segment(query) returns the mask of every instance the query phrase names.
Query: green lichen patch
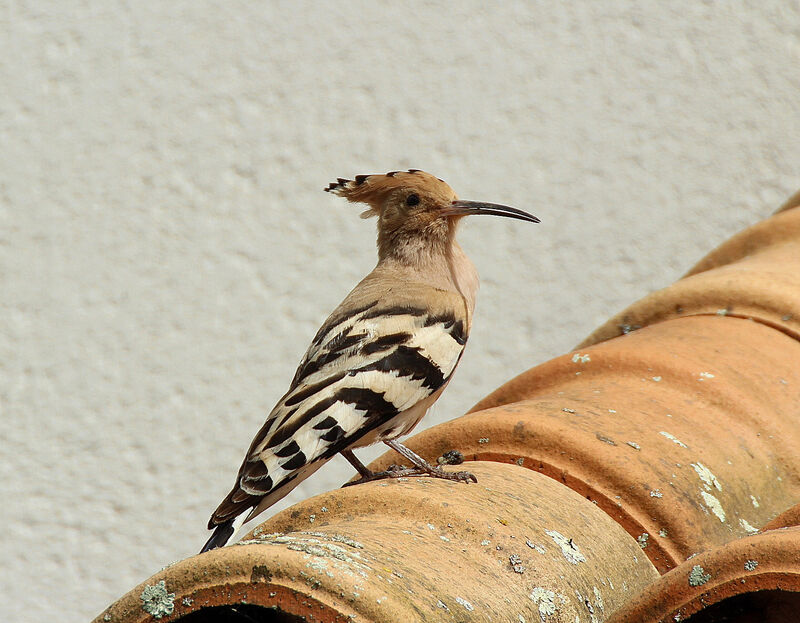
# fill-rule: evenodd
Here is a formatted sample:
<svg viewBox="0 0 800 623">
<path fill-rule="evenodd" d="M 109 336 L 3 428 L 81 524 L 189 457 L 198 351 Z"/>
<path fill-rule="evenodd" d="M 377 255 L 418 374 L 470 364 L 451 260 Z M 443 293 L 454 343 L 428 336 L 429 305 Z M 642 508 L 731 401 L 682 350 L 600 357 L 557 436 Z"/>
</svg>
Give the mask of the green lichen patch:
<svg viewBox="0 0 800 623">
<path fill-rule="evenodd" d="M 702 566 L 698 565 L 694 565 L 691 571 L 690 571 L 688 579 L 689 585 L 694 587 L 703 585 L 708 582 L 711 578 L 710 574 L 706 573 Z"/>
<path fill-rule="evenodd" d="M 160 580 L 156 585 L 146 585 L 140 596 L 142 603 L 142 609 L 156 619 L 171 615 L 174 610 L 175 593 L 168 593 L 165 584 L 165 580 Z"/>
</svg>

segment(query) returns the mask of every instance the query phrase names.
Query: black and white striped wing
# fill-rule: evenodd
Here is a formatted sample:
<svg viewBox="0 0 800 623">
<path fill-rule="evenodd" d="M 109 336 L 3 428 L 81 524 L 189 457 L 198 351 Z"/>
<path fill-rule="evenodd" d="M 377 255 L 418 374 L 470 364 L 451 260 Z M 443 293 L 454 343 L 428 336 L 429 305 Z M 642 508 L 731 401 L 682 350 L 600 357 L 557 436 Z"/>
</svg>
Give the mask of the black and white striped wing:
<svg viewBox="0 0 800 623">
<path fill-rule="evenodd" d="M 339 318 L 332 316 L 317 335 L 297 371 L 289 391 L 274 409 L 254 441 L 240 470 L 237 485 L 211 518 L 213 523 L 220 523 L 254 505 L 259 512 L 282 497 L 313 470 L 311 464 L 331 457 L 431 396 L 448 382 L 461 356 L 467 337 L 464 322 L 448 311 L 432 315 L 425 310 L 410 306 L 388 307 L 375 303 Z"/>
</svg>

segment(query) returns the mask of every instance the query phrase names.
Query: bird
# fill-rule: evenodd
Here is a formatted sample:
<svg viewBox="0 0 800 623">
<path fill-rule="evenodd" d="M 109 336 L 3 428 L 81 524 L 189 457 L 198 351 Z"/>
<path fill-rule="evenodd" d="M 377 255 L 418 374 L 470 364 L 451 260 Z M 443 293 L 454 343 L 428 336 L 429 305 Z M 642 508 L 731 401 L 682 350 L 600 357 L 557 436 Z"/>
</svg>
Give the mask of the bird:
<svg viewBox="0 0 800 623">
<path fill-rule="evenodd" d="M 256 435 L 245 456 L 234 485 L 208 521 L 208 529 L 214 531 L 200 553 L 224 546 L 241 526 L 277 502 L 334 456 L 341 453 L 361 476 L 352 484 L 404 476 L 426 476 L 468 483 L 478 481 L 470 472 L 451 472 L 432 465 L 396 440 L 412 430 L 443 392 L 461 358 L 471 329 L 479 281 L 476 269 L 454 238 L 459 221 L 467 215 L 494 215 L 538 223 L 540 219 L 524 211 L 500 204 L 459 200 L 451 187 L 439 178 L 418 169 L 337 179 L 323 190 L 353 202 L 367 204 L 361 218 L 377 217 L 378 264 L 346 297 L 317 331 L 288 388 Z M 352 451 L 381 441 L 414 465 L 408 469 L 394 465 L 384 472 L 372 473 Z"/>
</svg>

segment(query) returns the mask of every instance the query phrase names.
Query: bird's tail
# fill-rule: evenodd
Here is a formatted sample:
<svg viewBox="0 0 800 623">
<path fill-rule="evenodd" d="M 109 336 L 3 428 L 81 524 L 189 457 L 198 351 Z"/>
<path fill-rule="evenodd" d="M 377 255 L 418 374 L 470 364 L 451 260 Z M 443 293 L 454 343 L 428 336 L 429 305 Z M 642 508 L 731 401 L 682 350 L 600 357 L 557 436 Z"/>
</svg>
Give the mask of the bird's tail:
<svg viewBox="0 0 800 623">
<path fill-rule="evenodd" d="M 216 526 L 211 536 L 201 550 L 200 553 L 225 546 L 232 538 L 243 524 L 246 515 L 242 514 L 237 517 L 232 518 Z"/>
<path fill-rule="evenodd" d="M 233 519 L 232 519 L 221 524 L 217 525 L 213 533 L 201 550 L 200 553 L 224 546 L 233 535 L 234 534 Z"/>
</svg>

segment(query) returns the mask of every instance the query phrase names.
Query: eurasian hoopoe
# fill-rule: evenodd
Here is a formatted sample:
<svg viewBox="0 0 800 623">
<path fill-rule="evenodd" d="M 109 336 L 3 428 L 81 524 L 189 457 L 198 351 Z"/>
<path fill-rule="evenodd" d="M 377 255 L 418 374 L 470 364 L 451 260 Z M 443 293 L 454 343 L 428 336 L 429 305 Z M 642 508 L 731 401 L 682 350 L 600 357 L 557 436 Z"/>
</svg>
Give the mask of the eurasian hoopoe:
<svg viewBox="0 0 800 623">
<path fill-rule="evenodd" d="M 523 211 L 502 205 L 458 200 L 452 189 L 443 181 L 427 173 L 414 169 L 382 175 L 359 175 L 353 180 L 340 179 L 323 190 L 369 206 L 361 217 L 378 216 L 378 263 L 374 270 L 356 286 L 319 329 L 296 372 L 287 393 L 279 401 L 252 442 L 237 477 L 236 484 L 211 517 L 208 527 L 215 530 L 202 551 L 224 546 L 238 528 L 279 500 L 336 454 L 341 453 L 361 475 L 359 482 L 389 477 L 424 475 L 466 482 L 477 480 L 469 472 L 447 472 L 428 463 L 395 440 L 413 429 L 444 390 L 458 363 L 469 335 L 478 284 L 477 272 L 454 238 L 460 217 L 473 214 L 499 215 L 538 223 L 539 219 Z M 412 463 L 415 467 L 373 474 L 355 456 L 351 450 L 382 441 Z"/>
</svg>

